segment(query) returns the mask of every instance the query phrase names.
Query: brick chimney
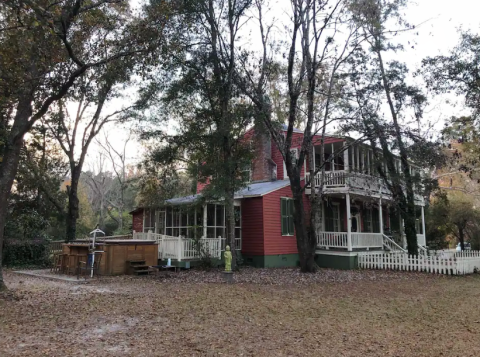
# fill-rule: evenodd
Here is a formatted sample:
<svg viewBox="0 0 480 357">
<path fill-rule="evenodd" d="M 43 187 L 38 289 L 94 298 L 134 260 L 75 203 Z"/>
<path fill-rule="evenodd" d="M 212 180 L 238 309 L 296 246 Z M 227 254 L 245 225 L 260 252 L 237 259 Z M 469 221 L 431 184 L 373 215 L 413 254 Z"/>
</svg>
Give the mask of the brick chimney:
<svg viewBox="0 0 480 357">
<path fill-rule="evenodd" d="M 271 139 L 270 134 L 263 131 L 254 129 L 254 132 L 252 136 L 252 144 L 254 147 L 254 157 L 252 171 L 252 181 L 262 182 L 263 181 L 272 181 L 277 179 L 276 174 L 276 165 L 272 159 L 272 150 Z"/>
</svg>

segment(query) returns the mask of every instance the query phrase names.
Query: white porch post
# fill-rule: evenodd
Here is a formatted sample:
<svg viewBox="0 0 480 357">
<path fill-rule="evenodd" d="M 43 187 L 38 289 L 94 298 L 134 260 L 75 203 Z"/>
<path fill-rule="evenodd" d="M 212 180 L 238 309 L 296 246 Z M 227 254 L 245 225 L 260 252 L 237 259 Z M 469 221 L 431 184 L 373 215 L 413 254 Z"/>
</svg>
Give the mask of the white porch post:
<svg viewBox="0 0 480 357">
<path fill-rule="evenodd" d="M 379 202 L 379 216 L 380 232 L 382 235 L 382 237 L 384 232 L 383 229 L 383 215 L 382 204 L 382 200 L 380 197 Z"/>
<path fill-rule="evenodd" d="M 343 142 L 344 150 L 344 171 L 348 172 L 349 170 L 349 149 L 347 146 L 345 149 L 345 147 L 347 143 L 346 141 Z"/>
<path fill-rule="evenodd" d="M 207 204 L 203 205 L 203 237 L 207 238 Z"/>
<path fill-rule="evenodd" d="M 425 241 L 426 243 L 426 236 L 425 225 L 424 210 L 424 206 L 421 206 L 421 210 L 422 224 L 422 234 L 424 235 Z"/>
<path fill-rule="evenodd" d="M 346 200 L 347 220 L 347 247 L 348 251 L 352 251 L 352 246 L 351 227 L 351 217 L 350 198 L 350 194 L 348 193 L 346 193 Z"/>
<path fill-rule="evenodd" d="M 359 172 L 360 172 L 360 168 L 359 151 L 359 147 L 357 144 L 356 149 L 357 149 L 356 152 L 356 171 Z"/>
<path fill-rule="evenodd" d="M 177 239 L 177 257 L 178 261 L 181 261 L 182 255 L 182 238 L 180 235 Z"/>
<path fill-rule="evenodd" d="M 331 171 L 335 171 L 335 165 L 334 150 L 334 145 L 332 142 L 331 147 L 332 152 L 331 156 L 332 154 L 331 167 Z"/>
</svg>

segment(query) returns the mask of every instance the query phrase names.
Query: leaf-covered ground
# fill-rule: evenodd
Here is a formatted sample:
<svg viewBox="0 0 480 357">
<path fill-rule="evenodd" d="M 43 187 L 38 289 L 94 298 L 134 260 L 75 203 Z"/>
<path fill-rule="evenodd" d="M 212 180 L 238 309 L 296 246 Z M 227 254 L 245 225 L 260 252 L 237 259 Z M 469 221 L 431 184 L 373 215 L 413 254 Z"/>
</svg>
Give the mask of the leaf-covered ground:
<svg viewBox="0 0 480 357">
<path fill-rule="evenodd" d="M 134 277 L 105 278 L 86 284 L 49 280 L 6 272 L 6 280 L 11 292 L 0 296 L 0 356 L 274 356 L 480 356 L 480 310 L 477 306 L 480 299 L 480 276 L 446 277 L 423 274 L 358 271 L 323 270 L 314 275 L 302 275 L 295 269 L 246 269 L 236 276 L 236 285 L 223 284 L 221 273 L 195 271 L 165 274 L 140 278 Z"/>
</svg>

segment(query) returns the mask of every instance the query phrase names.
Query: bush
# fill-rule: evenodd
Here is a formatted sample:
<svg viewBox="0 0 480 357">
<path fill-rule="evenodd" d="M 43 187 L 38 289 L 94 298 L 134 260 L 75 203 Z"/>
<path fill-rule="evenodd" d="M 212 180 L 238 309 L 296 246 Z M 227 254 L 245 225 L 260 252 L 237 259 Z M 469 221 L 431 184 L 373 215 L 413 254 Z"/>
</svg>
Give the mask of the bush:
<svg viewBox="0 0 480 357">
<path fill-rule="evenodd" d="M 7 239 L 4 244 L 3 251 L 3 257 L 2 261 L 4 266 L 12 267 L 17 266 L 40 266 L 45 267 L 51 265 L 51 260 L 49 254 L 49 241 L 44 239 L 25 240 L 21 239 Z"/>
</svg>

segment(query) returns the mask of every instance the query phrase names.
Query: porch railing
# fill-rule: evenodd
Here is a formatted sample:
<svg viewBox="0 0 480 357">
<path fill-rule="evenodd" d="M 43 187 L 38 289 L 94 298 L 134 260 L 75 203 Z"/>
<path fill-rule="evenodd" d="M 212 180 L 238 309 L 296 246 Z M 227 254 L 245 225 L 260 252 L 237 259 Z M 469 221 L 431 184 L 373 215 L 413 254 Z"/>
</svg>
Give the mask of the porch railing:
<svg viewBox="0 0 480 357">
<path fill-rule="evenodd" d="M 345 232 L 317 232 L 317 246 L 323 247 L 342 248 L 347 248 L 348 244 L 347 233 Z"/>
<path fill-rule="evenodd" d="M 324 173 L 323 184 L 324 188 L 336 188 L 347 187 L 379 193 L 387 195 L 391 195 L 390 191 L 382 178 L 368 174 L 362 173 L 361 172 L 338 170 L 340 171 L 328 171 Z M 321 173 L 317 173 L 312 181 L 315 187 L 320 187 L 322 182 Z M 310 181 L 310 173 L 306 173 L 306 182 L 310 182 L 309 188 L 313 184 Z M 421 201 L 422 197 L 415 191 L 415 199 Z"/>
<path fill-rule="evenodd" d="M 363 233 L 357 232 L 351 232 L 352 246 L 354 248 L 379 248 L 383 247 L 383 237 L 381 233 L 373 233 L 361 232 Z"/>
<path fill-rule="evenodd" d="M 202 238 L 196 239 L 181 237 L 183 236 L 176 237 L 154 233 L 150 231 L 148 232 L 133 232 L 134 239 L 140 239 L 155 240 L 158 245 L 158 259 L 171 259 L 180 261 L 187 260 L 200 259 L 202 254 L 206 254 L 210 257 L 220 259 L 221 257 L 221 253 L 225 250 L 226 242 L 226 238 L 219 237 L 217 238 Z M 241 238 L 235 238 L 235 250 L 241 250 Z"/>
</svg>

